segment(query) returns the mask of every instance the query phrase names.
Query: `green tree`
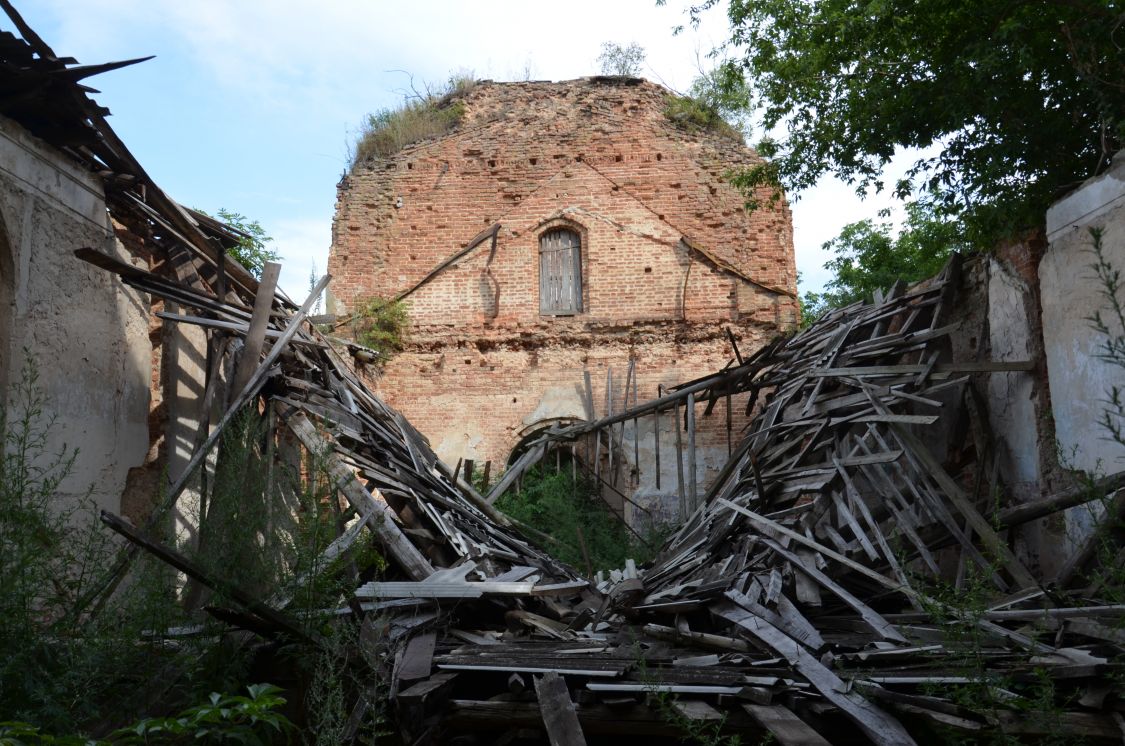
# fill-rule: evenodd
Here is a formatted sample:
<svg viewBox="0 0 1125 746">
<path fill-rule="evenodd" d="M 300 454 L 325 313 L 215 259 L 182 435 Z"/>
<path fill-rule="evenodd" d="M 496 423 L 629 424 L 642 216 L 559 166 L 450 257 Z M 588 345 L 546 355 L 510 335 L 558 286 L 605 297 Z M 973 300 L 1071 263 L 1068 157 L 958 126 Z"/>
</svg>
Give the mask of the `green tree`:
<svg viewBox="0 0 1125 746">
<path fill-rule="evenodd" d="M 612 42 L 603 42 L 602 51 L 598 58 L 601 74 L 605 75 L 628 76 L 635 77 L 639 75 L 646 56 L 644 48 L 634 42 L 625 47 Z"/>
<path fill-rule="evenodd" d="M 862 300 L 870 300 L 876 290 L 888 288 L 900 279 L 909 282 L 921 280 L 938 272 L 953 252 L 968 249 L 958 223 L 943 219 L 924 203 L 913 202 L 906 205 L 906 218 L 902 230 L 894 237 L 891 223 L 876 223 L 869 219 L 846 225 L 839 235 L 824 244 L 823 248 L 836 254 L 824 267 L 835 274 L 822 293 L 807 292 L 802 298 L 802 325 L 806 326 L 827 311 Z"/>
<path fill-rule="evenodd" d="M 1105 168 L 1110 157 L 1125 141 L 1125 59 L 1120 38 L 1125 12 L 1119 0 L 1014 0 L 1010 2 L 881 0 L 731 0 L 728 11 L 731 35 L 726 51 L 736 53 L 767 128 L 782 125 L 786 135 L 759 147 L 769 161 L 739 176 L 743 189 L 767 184 L 800 191 L 831 172 L 854 186 L 860 194 L 890 186 L 900 196 L 926 192 L 945 213 L 962 216 L 975 242 L 989 242 L 1014 230 L 1041 224 L 1046 206 L 1065 191 Z M 898 148 L 939 148 L 936 155 L 919 159 L 900 183 L 884 185 L 883 168 Z M 689 11 L 693 20 L 719 0 L 706 0 Z"/>
<path fill-rule="evenodd" d="M 229 249 L 227 253 L 241 264 L 256 277 L 260 279 L 266 263 L 280 260 L 280 255 L 267 245 L 274 240 L 265 231 L 257 220 L 252 220 L 239 213 L 220 208 L 217 217 L 240 234 L 237 245 Z"/>
</svg>

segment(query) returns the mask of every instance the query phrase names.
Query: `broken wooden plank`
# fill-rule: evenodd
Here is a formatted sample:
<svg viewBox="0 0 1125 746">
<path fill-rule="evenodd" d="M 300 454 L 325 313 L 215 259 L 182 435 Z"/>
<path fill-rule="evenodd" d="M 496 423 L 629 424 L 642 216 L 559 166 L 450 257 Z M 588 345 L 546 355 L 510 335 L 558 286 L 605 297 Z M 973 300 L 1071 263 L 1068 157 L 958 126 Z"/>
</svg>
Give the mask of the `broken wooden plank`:
<svg viewBox="0 0 1125 746">
<path fill-rule="evenodd" d="M 374 513 L 378 518 L 367 522 L 382 545 L 407 574 L 417 580 L 422 580 L 434 572 L 434 568 L 402 532 L 395 522 L 393 512 L 384 500 L 373 495 L 359 482 L 354 472 L 344 464 L 326 441 L 317 433 L 316 429 L 301 411 L 284 410 L 279 413 L 292 431 L 311 453 L 318 454 L 324 459 L 326 468 L 335 485 L 353 507 L 362 514 Z"/>
<path fill-rule="evenodd" d="M 770 705 L 742 704 L 743 709 L 765 729 L 770 732 L 781 746 L 831 746 L 828 741 L 783 705 Z"/>
<path fill-rule="evenodd" d="M 873 743 L 886 746 L 902 746 L 908 744 L 916 744 L 914 740 L 897 720 L 855 692 L 849 692 L 845 683 L 818 660 L 781 631 L 752 614 L 727 601 L 711 606 L 712 612 L 744 629 L 782 656 L 799 672 L 829 701 L 841 709 Z"/>
<path fill-rule="evenodd" d="M 401 681 L 410 682 L 429 677 L 431 673 L 437 636 L 436 632 L 430 631 L 412 637 L 405 648 L 401 662 L 395 672 L 395 678 Z"/>
<path fill-rule="evenodd" d="M 141 533 L 118 516 L 103 510 L 100 514 L 101 522 L 136 546 L 148 552 L 207 587 L 222 593 L 271 625 L 299 639 L 313 641 L 313 636 L 283 613 L 263 603 L 236 586 L 211 576 L 182 554 Z"/>
<path fill-rule="evenodd" d="M 577 716 L 574 703 L 571 699 L 564 679 L 554 672 L 549 672 L 534 678 L 534 685 L 543 721 L 551 746 L 585 746 L 586 742 Z"/>
<path fill-rule="evenodd" d="M 263 267 L 256 294 L 251 318 L 243 347 L 236 361 L 230 392 L 240 392 L 253 374 L 258 365 L 266 335 L 281 267 L 279 263 L 266 261 Z"/>
</svg>

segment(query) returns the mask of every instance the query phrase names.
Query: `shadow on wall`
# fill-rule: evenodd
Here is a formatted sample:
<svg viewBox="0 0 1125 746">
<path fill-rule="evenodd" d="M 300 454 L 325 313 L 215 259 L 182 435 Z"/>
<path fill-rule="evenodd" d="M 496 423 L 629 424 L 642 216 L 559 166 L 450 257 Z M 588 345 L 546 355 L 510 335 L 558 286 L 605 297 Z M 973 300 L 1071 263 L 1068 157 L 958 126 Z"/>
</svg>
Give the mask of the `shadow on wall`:
<svg viewBox="0 0 1125 746">
<path fill-rule="evenodd" d="M 8 370 L 14 362 L 10 359 L 11 347 L 11 321 L 14 309 L 14 259 L 3 214 L 0 211 L 0 391 L 0 395 L 7 396 L 8 388 Z M 5 402 L 2 406 L 7 407 Z"/>
</svg>

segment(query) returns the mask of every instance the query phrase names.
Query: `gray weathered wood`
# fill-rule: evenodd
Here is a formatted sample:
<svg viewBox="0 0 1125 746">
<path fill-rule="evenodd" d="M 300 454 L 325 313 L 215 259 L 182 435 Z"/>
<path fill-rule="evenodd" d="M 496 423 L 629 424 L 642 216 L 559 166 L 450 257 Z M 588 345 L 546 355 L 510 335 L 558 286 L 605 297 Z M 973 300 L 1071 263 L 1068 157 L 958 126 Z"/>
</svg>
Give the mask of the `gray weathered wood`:
<svg viewBox="0 0 1125 746">
<path fill-rule="evenodd" d="M 687 491 L 689 508 L 692 512 L 697 509 L 699 504 L 699 497 L 697 489 L 697 468 L 698 470 L 696 447 L 695 416 L 695 401 L 694 394 L 689 393 L 685 403 L 688 444 L 688 482 Z"/>
<path fill-rule="evenodd" d="M 395 522 L 393 511 L 378 492 L 373 495 L 359 481 L 354 472 L 342 462 L 338 454 L 333 452 L 330 445 L 317 433 L 316 429 L 303 413 L 298 411 L 288 411 L 280 413 L 292 431 L 309 451 L 325 461 L 325 467 L 336 486 L 352 506 L 363 515 L 371 513 L 378 517 L 367 522 L 380 542 L 405 572 L 416 580 L 421 580 L 434 573 L 434 568 L 402 532 Z"/>
<path fill-rule="evenodd" d="M 806 678 L 829 701 L 841 709 L 873 743 L 885 746 L 900 746 L 915 744 L 914 740 L 897 720 L 855 692 L 849 692 L 846 683 L 790 638 L 774 627 L 751 613 L 741 609 L 729 602 L 725 602 L 711 606 L 713 612 L 744 629 L 783 657 Z"/>
<path fill-rule="evenodd" d="M 551 746 L 585 746 L 585 739 L 576 712 L 574 704 L 570 697 L 565 681 L 556 672 L 548 672 L 534 679 L 534 685 L 547 735 Z"/>
<path fill-rule="evenodd" d="M 232 379 L 231 392 L 241 392 L 258 366 L 268 327 L 281 265 L 275 262 L 266 262 L 264 266 L 255 297 L 253 310 L 243 348 L 235 364 L 235 371 Z"/>
<path fill-rule="evenodd" d="M 752 718 L 773 735 L 781 746 L 830 746 L 829 742 L 785 707 L 780 705 L 769 705 L 743 704 L 743 708 Z"/>
</svg>

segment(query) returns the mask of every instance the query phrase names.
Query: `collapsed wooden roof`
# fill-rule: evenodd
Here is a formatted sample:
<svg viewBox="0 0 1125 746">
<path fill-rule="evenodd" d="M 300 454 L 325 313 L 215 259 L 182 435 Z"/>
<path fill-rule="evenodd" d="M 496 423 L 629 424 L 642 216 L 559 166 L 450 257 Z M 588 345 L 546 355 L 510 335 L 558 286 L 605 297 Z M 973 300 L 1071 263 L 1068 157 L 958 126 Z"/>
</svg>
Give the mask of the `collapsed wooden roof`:
<svg viewBox="0 0 1125 746">
<path fill-rule="evenodd" d="M 166 316 L 177 323 L 198 323 L 250 341 L 255 327 L 268 348 L 227 415 L 257 398 L 275 408 L 279 422 L 311 451 L 328 455 L 332 477 L 359 519 L 326 551 L 340 554 L 364 527 L 374 532 L 392 564 L 384 579 L 357 587 L 351 612 L 372 637 L 382 628 L 395 644 L 384 654 L 398 732 L 405 742 L 443 740 L 458 732 L 543 728 L 555 743 L 576 743 L 621 731 L 679 738 L 685 722 L 711 723 L 721 732 L 771 733 L 783 743 L 914 743 L 951 730 L 972 736 L 994 731 L 1039 738 L 1059 726 L 1020 715 L 1047 679 L 1059 724 L 1090 739 L 1121 737 L 1105 682 L 1118 670 L 1124 605 L 1038 577 L 1015 556 L 1003 531 L 1091 498 L 1076 491 L 991 512 L 987 506 L 1000 486 L 986 424 L 973 400 L 970 373 L 1027 369 L 1026 363 L 951 362 L 942 343 L 957 325 L 944 322 L 957 301 L 957 262 L 926 286 L 835 312 L 803 332 L 776 341 L 743 362 L 613 418 L 645 417 L 689 395 L 707 401 L 738 391 L 757 391 L 753 424 L 713 487 L 649 568 L 629 568 L 597 586 L 537 548 L 468 485 L 458 482 L 404 419 L 367 391 L 320 333 L 303 319 L 312 301 L 292 315 L 276 304 L 263 328 L 253 312 L 158 277 L 87 255 L 137 288 L 196 308 L 212 317 Z M 240 624 L 261 633 L 303 635 L 303 627 L 285 616 L 285 598 L 270 604 L 237 593 L 247 617 Z M 224 585 L 151 537 L 108 515 L 105 521 L 135 542 L 216 588 Z M 566 440 L 613 424 L 605 420 L 550 433 L 545 438 Z M 958 432 L 965 434 L 941 457 L 927 431 Z M 952 693 L 973 687 L 1005 694 L 974 703 Z M 228 419 L 224 417 L 192 462 L 197 465 Z"/>
<path fill-rule="evenodd" d="M 1040 577 L 1014 554 L 1006 530 L 1090 499 L 1082 490 L 990 508 L 1001 485 L 989 434 L 968 374 L 1019 369 L 1021 365 L 952 361 L 944 344 L 959 286 L 956 262 L 932 282 L 834 312 L 799 334 L 777 340 L 746 360 L 609 419 L 551 432 L 547 439 L 575 439 L 623 420 L 669 412 L 676 404 L 750 391 L 753 424 L 708 493 L 649 568 L 630 567 L 598 585 L 550 557 L 470 486 L 457 480 L 407 421 L 369 392 L 307 315 L 326 278 L 300 308 L 223 256 L 224 229 L 184 210 L 160 191 L 113 133 L 67 60 L 59 58 L 0 0 L 26 39 L 0 38 L 7 113 L 103 177 L 113 217 L 143 235 L 171 260 L 153 274 L 83 249 L 79 257 L 118 275 L 125 284 L 193 311 L 162 315 L 166 322 L 207 327 L 214 346 L 204 399 L 226 403 L 224 416 L 203 432 L 189 466 L 142 528 L 105 514 L 131 547 L 79 607 L 92 607 L 111 595 L 138 550 L 148 550 L 204 584 L 223 589 L 241 611 L 224 618 L 264 636 L 296 636 L 317 644 L 316 634 L 289 613 L 285 588 L 263 599 L 213 576 L 176 551 L 155 531 L 235 415 L 248 404 L 275 412 L 275 425 L 324 459 L 355 520 L 324 551 L 325 561 L 343 555 L 363 530 L 373 533 L 391 564 L 383 578 L 358 586 L 345 613 L 361 624 L 360 646 L 379 639 L 371 666 L 387 677 L 396 731 L 404 742 L 433 742 L 476 731 L 510 735 L 528 727 L 555 743 L 576 744 L 614 734 L 647 734 L 675 741 L 691 733 L 771 734 L 782 743 L 910 743 L 1001 732 L 1032 740 L 1060 730 L 1089 739 L 1120 740 L 1122 721 L 1112 683 L 1120 678 L 1125 606 L 1115 603 L 1117 589 L 1078 572 L 1098 550 L 1092 540 L 1053 578 Z M 43 90 L 40 80 L 60 81 L 45 98 L 19 92 Z M 962 436 L 935 450 L 932 432 Z M 1104 482 L 1103 492 L 1121 488 L 1121 475 Z"/>
</svg>

